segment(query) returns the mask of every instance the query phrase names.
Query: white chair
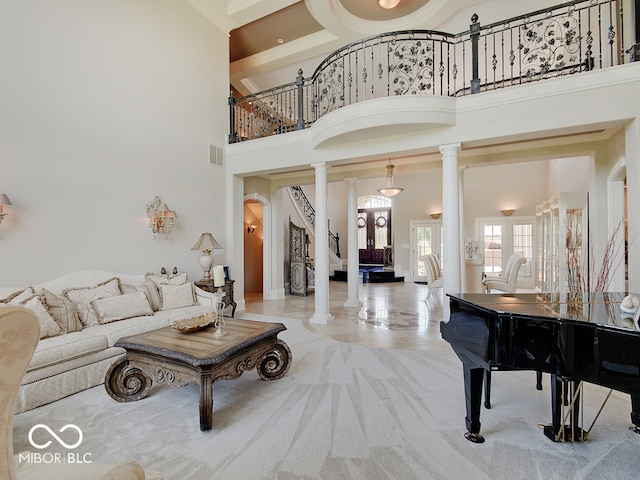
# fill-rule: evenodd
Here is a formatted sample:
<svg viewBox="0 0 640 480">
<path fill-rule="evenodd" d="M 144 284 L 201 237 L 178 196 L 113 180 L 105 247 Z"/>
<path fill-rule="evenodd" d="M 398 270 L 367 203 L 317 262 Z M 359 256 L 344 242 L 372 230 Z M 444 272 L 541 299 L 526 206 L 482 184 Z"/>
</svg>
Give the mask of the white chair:
<svg viewBox="0 0 640 480">
<path fill-rule="evenodd" d="M 517 283 L 518 275 L 520 268 L 526 261 L 523 257 L 513 254 L 508 260 L 506 265 L 502 272 L 497 276 L 489 276 L 483 279 L 482 283 L 486 290 L 486 293 L 491 293 L 491 290 L 497 290 L 509 293 L 515 293 Z"/>
<path fill-rule="evenodd" d="M 13 457 L 13 419 L 17 394 L 39 339 L 40 333 L 40 325 L 37 316 L 31 310 L 18 306 L 0 307 L 0 478 L 8 480 L 140 480 L 162 480 L 162 474 L 155 472 L 145 471 L 139 464 L 129 461 L 113 465 L 97 463 L 39 463 L 19 460 L 28 458 L 27 451 Z"/>
<path fill-rule="evenodd" d="M 443 287 L 443 279 L 442 272 L 438 258 L 435 254 L 428 254 L 420 257 L 420 260 L 423 264 L 425 270 L 425 274 L 427 278 L 427 292 L 424 302 L 428 301 L 435 290 Z"/>
</svg>

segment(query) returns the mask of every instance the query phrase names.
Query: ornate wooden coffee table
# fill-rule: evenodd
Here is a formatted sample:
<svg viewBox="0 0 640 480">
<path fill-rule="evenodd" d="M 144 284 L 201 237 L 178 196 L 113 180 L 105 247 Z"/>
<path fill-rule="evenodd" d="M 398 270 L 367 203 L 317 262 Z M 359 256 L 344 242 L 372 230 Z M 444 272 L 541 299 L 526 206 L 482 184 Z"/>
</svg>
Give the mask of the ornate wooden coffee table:
<svg viewBox="0 0 640 480">
<path fill-rule="evenodd" d="M 226 336 L 218 337 L 213 335 L 215 328 L 211 326 L 192 333 L 182 333 L 171 327 L 166 327 L 140 334 L 121 338 L 115 345 L 127 349 L 126 356 L 112 365 L 105 376 L 105 389 L 113 399 L 122 402 L 138 401 L 146 396 L 153 381 L 179 387 L 191 383 L 200 384 L 200 430 L 212 429 L 213 405 L 213 384 L 220 379 L 234 379 L 240 377 L 243 372 L 255 368 L 263 380 L 277 380 L 287 373 L 291 363 L 291 351 L 285 342 L 277 338 L 278 333 L 287 329 L 282 323 L 268 323 L 245 320 L 225 319 Z"/>
</svg>

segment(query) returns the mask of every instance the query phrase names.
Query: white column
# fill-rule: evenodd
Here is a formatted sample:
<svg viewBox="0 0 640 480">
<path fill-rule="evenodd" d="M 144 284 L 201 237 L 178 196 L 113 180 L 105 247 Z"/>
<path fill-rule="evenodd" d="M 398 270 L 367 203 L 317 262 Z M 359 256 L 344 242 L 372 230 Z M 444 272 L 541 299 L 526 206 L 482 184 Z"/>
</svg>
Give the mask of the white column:
<svg viewBox="0 0 640 480">
<path fill-rule="evenodd" d="M 327 191 L 327 167 L 325 162 L 311 164 L 315 170 L 315 194 L 316 198 L 315 213 L 315 256 L 314 260 L 315 264 L 315 291 L 314 295 L 315 303 L 315 312 L 309 322 L 316 323 L 326 324 L 332 317 L 329 312 L 329 277 L 328 234 Z"/>
<path fill-rule="evenodd" d="M 344 179 L 348 185 L 347 208 L 348 212 L 348 222 L 347 235 L 348 239 L 347 256 L 347 267 L 348 297 L 344 304 L 345 307 L 360 307 L 361 303 L 359 297 L 359 261 L 357 217 L 358 213 L 357 202 L 357 178 L 352 177 Z"/>
<path fill-rule="evenodd" d="M 458 156 L 461 145 L 460 143 L 440 146 L 440 151 L 442 155 L 443 173 L 443 235 L 445 243 L 445 249 L 443 263 L 443 271 L 444 279 L 443 284 L 445 293 L 458 293 L 462 291 L 461 285 L 461 259 L 462 255 L 460 251 L 461 240 L 460 235 L 460 206 Z M 448 321 L 449 303 L 445 297 L 444 303 L 446 315 L 443 320 Z M 454 248 L 447 249 L 447 245 Z"/>
<path fill-rule="evenodd" d="M 459 210 L 458 214 L 459 224 L 459 250 L 463 259 L 461 262 L 461 275 L 460 282 L 461 288 L 459 292 L 465 292 L 467 285 L 467 269 L 466 262 L 463 260 L 466 258 L 465 253 L 465 239 L 464 216 L 464 173 L 465 167 L 459 169 L 458 173 L 459 177 L 458 186 L 459 184 L 459 191 L 458 195 L 459 199 Z"/>
</svg>

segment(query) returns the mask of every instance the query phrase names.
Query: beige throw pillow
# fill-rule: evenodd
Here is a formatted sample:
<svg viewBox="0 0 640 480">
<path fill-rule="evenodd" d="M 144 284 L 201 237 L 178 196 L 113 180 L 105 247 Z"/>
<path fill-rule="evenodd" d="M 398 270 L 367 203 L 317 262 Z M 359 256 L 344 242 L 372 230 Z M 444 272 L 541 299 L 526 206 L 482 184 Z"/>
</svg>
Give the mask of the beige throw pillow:
<svg viewBox="0 0 640 480">
<path fill-rule="evenodd" d="M 34 288 L 30 286 L 23 289 L 17 291 L 5 298 L 0 300 L 0 303 L 5 303 L 13 305 L 19 305 L 25 300 L 29 299 L 31 297 L 35 294 Z"/>
<path fill-rule="evenodd" d="M 97 314 L 100 325 L 120 320 L 141 316 L 153 315 L 153 311 L 147 299 L 146 295 L 142 292 L 135 292 L 116 296 L 103 298 L 92 301 L 92 306 Z"/>
<path fill-rule="evenodd" d="M 160 292 L 162 300 L 162 305 L 161 310 L 167 310 L 185 307 L 195 305 L 196 301 L 194 290 L 194 284 L 190 282 L 179 285 L 160 285 Z"/>
<path fill-rule="evenodd" d="M 20 304 L 33 311 L 38 317 L 40 325 L 40 339 L 56 336 L 61 334 L 62 330 L 49 313 L 47 309 L 43 304 L 40 297 L 35 295 L 23 301 Z"/>
<path fill-rule="evenodd" d="M 73 304 L 68 298 L 63 295 L 57 295 L 45 289 L 43 289 L 41 293 L 41 298 L 49 313 L 60 327 L 63 334 L 82 330 L 83 326 L 80 320 Z"/>
<path fill-rule="evenodd" d="M 153 311 L 158 311 L 161 307 L 161 300 L 158 288 L 154 282 L 150 279 L 144 281 L 143 285 L 137 285 L 121 284 L 121 290 L 123 294 L 131 293 L 139 291 L 145 294 L 150 305 Z"/>
<path fill-rule="evenodd" d="M 170 276 L 166 274 L 161 274 L 147 273 L 144 278 L 151 280 L 156 284 L 159 290 L 161 285 L 181 285 L 187 282 L 187 273 L 186 272 Z"/>
<path fill-rule="evenodd" d="M 115 277 L 92 287 L 69 289 L 64 290 L 63 293 L 73 304 L 78 314 L 80 321 L 85 327 L 94 326 L 99 324 L 99 320 L 95 311 L 91 304 L 94 300 L 121 295 L 119 278 Z"/>
</svg>

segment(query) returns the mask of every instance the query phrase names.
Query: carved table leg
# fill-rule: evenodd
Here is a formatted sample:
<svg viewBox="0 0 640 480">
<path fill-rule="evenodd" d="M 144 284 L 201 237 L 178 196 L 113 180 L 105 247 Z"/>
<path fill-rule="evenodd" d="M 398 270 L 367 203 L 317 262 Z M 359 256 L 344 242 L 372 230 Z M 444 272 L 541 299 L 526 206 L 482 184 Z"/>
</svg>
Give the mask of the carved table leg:
<svg viewBox="0 0 640 480">
<path fill-rule="evenodd" d="M 257 371 L 260 377 L 264 380 L 275 380 L 281 378 L 288 372 L 292 359 L 292 355 L 288 346 L 284 341 L 277 339 L 273 349 L 261 357 L 257 364 Z"/>
<path fill-rule="evenodd" d="M 141 368 L 129 367 L 129 362 L 126 357 L 116 362 L 110 367 L 105 376 L 105 388 L 108 394 L 115 400 L 121 402 L 128 402 L 140 400 L 146 396 L 152 384 L 152 380 Z"/>
<path fill-rule="evenodd" d="M 200 391 L 200 430 L 203 431 L 212 429 L 213 407 L 213 382 L 210 374 L 201 374 Z"/>
</svg>

